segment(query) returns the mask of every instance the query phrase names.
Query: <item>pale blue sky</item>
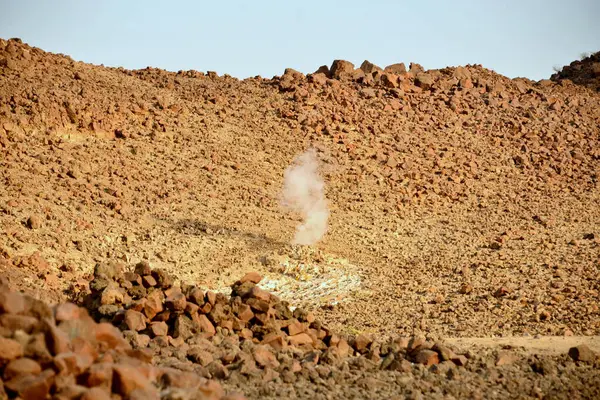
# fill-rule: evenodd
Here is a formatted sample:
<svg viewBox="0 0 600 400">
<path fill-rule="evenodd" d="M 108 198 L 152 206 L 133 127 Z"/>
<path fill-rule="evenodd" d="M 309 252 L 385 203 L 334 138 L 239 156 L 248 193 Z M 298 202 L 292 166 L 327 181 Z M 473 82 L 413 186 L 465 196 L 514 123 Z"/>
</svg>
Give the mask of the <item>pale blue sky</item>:
<svg viewBox="0 0 600 400">
<path fill-rule="evenodd" d="M 25 42 L 48 51 L 67 54 L 80 61 L 134 69 L 152 66 L 174 71 L 192 69 L 203 71 L 212 70 L 237 77 L 281 75 L 287 66 L 308 73 L 339 58 L 354 62 L 358 66 L 365 58 L 381 66 L 399 62 L 419 62 L 427 69 L 476 63 L 511 77 L 524 76 L 535 80 L 550 77 L 553 66 L 562 66 L 579 57 L 582 52 L 600 51 L 600 0 L 523 0 L 353 1 L 221 1 L 55 0 L 0 0 L 0 38 L 20 37 Z"/>
</svg>

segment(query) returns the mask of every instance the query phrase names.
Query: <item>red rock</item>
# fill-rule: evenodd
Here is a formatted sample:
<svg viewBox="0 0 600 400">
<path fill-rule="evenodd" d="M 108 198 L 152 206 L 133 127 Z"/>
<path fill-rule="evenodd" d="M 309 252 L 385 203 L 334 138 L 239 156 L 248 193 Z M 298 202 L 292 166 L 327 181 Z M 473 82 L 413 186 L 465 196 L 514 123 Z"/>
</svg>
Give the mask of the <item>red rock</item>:
<svg viewBox="0 0 600 400">
<path fill-rule="evenodd" d="M 216 303 L 217 295 L 216 293 L 211 291 L 207 291 L 205 296 L 206 298 L 206 302 L 210 304 L 210 305 L 214 307 Z"/>
<path fill-rule="evenodd" d="M 151 322 L 150 325 L 150 329 L 154 336 L 166 336 L 168 333 L 168 327 L 167 323 L 163 321 L 158 321 L 160 322 Z"/>
<path fill-rule="evenodd" d="M 288 336 L 288 343 L 293 346 L 310 345 L 314 344 L 313 343 L 313 339 L 306 333 L 302 333 L 292 336 Z"/>
<path fill-rule="evenodd" d="M 258 345 L 253 350 L 253 355 L 256 362 L 258 364 L 264 368 L 276 368 L 280 365 L 275 356 L 267 347 L 263 345 Z"/>
<path fill-rule="evenodd" d="M 144 287 L 148 288 L 149 287 L 153 287 L 157 285 L 157 282 L 155 278 L 151 275 L 147 275 L 142 277 L 142 282 Z"/>
<path fill-rule="evenodd" d="M 199 312 L 203 314 L 209 314 L 211 311 L 213 307 L 212 306 L 210 303 L 206 302 L 205 304 L 200 307 Z"/>
<path fill-rule="evenodd" d="M 352 350 L 351 348 L 345 339 L 340 339 L 339 342 L 336 347 L 337 347 L 340 356 L 342 357 L 346 357 L 350 354 Z"/>
<path fill-rule="evenodd" d="M 265 302 L 269 302 L 271 296 L 269 292 L 266 291 L 259 288 L 260 287 L 254 286 L 256 287 L 253 287 L 250 295 L 252 297 Z"/>
<path fill-rule="evenodd" d="M 125 313 L 124 322 L 128 329 L 138 332 L 146 329 L 146 317 L 140 312 L 129 309 Z"/>
<path fill-rule="evenodd" d="M 205 301 L 204 302 L 205 295 L 204 291 L 197 287 L 193 287 L 188 294 L 188 300 L 192 303 L 196 305 L 201 306 L 203 305 Z"/>
<path fill-rule="evenodd" d="M 415 82 L 415 84 L 421 88 L 426 90 L 430 88 L 434 83 L 435 82 L 433 78 L 428 74 L 424 72 L 421 72 L 416 75 Z"/>
<path fill-rule="evenodd" d="M 91 365 L 93 361 L 79 356 L 73 352 L 65 352 L 67 353 L 62 353 L 54 357 L 54 366 L 56 371 L 58 371 L 59 375 L 79 375 Z"/>
<path fill-rule="evenodd" d="M 449 348 L 440 343 L 435 343 L 433 347 L 432 348 L 433 351 L 435 351 L 439 354 L 441 361 L 447 361 L 451 360 L 456 356 L 454 352 Z"/>
<path fill-rule="evenodd" d="M 27 333 L 31 333 L 40 323 L 38 319 L 34 317 L 24 315 L 8 314 L 2 314 L 0 317 L 0 325 L 5 328 L 12 332 L 19 330 L 21 330 Z"/>
<path fill-rule="evenodd" d="M 406 347 L 407 348 L 409 352 L 411 352 L 418 348 L 426 343 L 426 339 L 424 337 L 416 336 L 410 339 Z"/>
<path fill-rule="evenodd" d="M 311 75 L 310 76 L 310 81 L 316 85 L 321 86 L 325 85 L 327 81 L 327 75 L 324 73 L 318 72 L 320 73 L 315 73 Z"/>
<path fill-rule="evenodd" d="M 439 358 L 438 353 L 433 350 L 423 349 L 415 353 L 414 358 L 416 363 L 422 364 L 427 366 L 437 364 L 439 363 Z"/>
<path fill-rule="evenodd" d="M 85 385 L 90 387 L 99 386 L 107 388 L 112 388 L 113 372 L 112 363 L 98 363 L 91 366 L 85 375 L 84 380 Z"/>
<path fill-rule="evenodd" d="M 172 311 L 184 311 L 186 306 L 187 301 L 185 296 L 180 290 L 173 291 L 166 299 L 165 303 L 168 309 Z"/>
<path fill-rule="evenodd" d="M 100 301 L 102 305 L 111 305 L 121 303 L 123 303 L 124 299 L 124 294 L 121 288 L 117 286 L 113 286 L 109 285 L 109 286 L 105 288 L 102 292 Z"/>
<path fill-rule="evenodd" d="M 65 332 L 56 327 L 53 323 L 47 322 L 47 327 L 46 342 L 49 350 L 52 355 L 56 355 L 65 352 L 71 351 L 71 344 L 69 338 Z"/>
<path fill-rule="evenodd" d="M 376 65 L 372 63 L 367 60 L 366 60 L 361 64 L 360 68 L 366 75 L 375 71 L 383 71 L 381 68 Z"/>
<path fill-rule="evenodd" d="M 102 342 L 109 348 L 116 349 L 128 349 L 131 347 L 123 337 L 118 329 L 111 324 L 107 323 L 100 323 L 96 325 L 95 335 L 97 341 Z"/>
<path fill-rule="evenodd" d="M 185 311 L 185 313 L 191 317 L 195 317 L 193 316 L 198 313 L 199 307 L 199 306 L 193 303 L 188 301 L 186 304 Z"/>
<path fill-rule="evenodd" d="M 6 366 L 4 370 L 3 377 L 4 381 L 8 381 L 16 377 L 24 375 L 37 375 L 41 373 L 42 369 L 38 362 L 29 358 L 20 358 L 12 361 Z"/>
<path fill-rule="evenodd" d="M 39 333 L 31 336 L 24 350 L 24 354 L 25 356 L 36 360 L 40 362 L 50 362 L 52 359 L 52 357 L 46 346 L 45 334 Z M 0 353 L 2 353 L 1 349 L 2 347 L 0 344 Z"/>
<path fill-rule="evenodd" d="M 293 336 L 306 331 L 306 326 L 300 322 L 296 320 L 295 320 L 287 327 L 289 336 Z"/>
<path fill-rule="evenodd" d="M 79 362 L 85 365 L 90 366 L 98 358 L 98 354 L 95 347 L 88 341 L 80 337 L 75 337 L 71 342 L 73 352 L 82 359 Z"/>
<path fill-rule="evenodd" d="M 165 271 L 161 269 L 156 269 L 152 271 L 152 275 L 155 279 L 157 283 L 157 286 L 161 288 L 162 289 L 167 289 L 171 288 L 173 284 L 173 280 L 171 276 Z"/>
<path fill-rule="evenodd" d="M 221 399 L 224 395 L 224 391 L 221 386 L 217 381 L 213 380 L 209 380 L 202 385 L 197 388 L 196 391 L 200 396 L 197 398 L 208 399 Z"/>
<path fill-rule="evenodd" d="M 404 63 L 397 63 L 395 64 L 389 65 L 384 68 L 384 72 L 389 72 L 397 75 L 406 73 L 406 67 Z"/>
<path fill-rule="evenodd" d="M 261 281 L 262 277 L 261 275 L 256 272 L 249 272 L 243 276 L 240 280 L 241 283 L 250 282 L 256 284 L 257 284 Z"/>
<path fill-rule="evenodd" d="M 54 314 L 57 322 L 79 319 L 82 312 L 88 314 L 73 303 L 64 303 L 56 306 Z"/>
<path fill-rule="evenodd" d="M 508 365 L 512 364 L 518 360 L 519 358 L 517 355 L 512 352 L 508 351 L 499 351 L 496 361 L 496 366 Z"/>
<path fill-rule="evenodd" d="M 394 88 L 398 87 L 398 76 L 392 73 L 383 73 L 381 76 L 381 81 L 384 86 L 388 88 Z"/>
<path fill-rule="evenodd" d="M 135 267 L 135 273 L 141 276 L 150 275 L 152 274 L 152 270 L 150 264 L 146 261 L 140 261 Z"/>
<path fill-rule="evenodd" d="M 330 69 L 330 76 L 334 79 L 340 79 L 349 78 L 353 74 L 354 70 L 354 65 L 350 62 L 343 60 L 334 60 Z"/>
<path fill-rule="evenodd" d="M 140 370 L 132 366 L 120 364 L 113 367 L 114 374 L 113 377 L 113 391 L 123 396 L 130 396 L 134 391 L 139 390 L 150 393 L 157 393 L 157 390 L 145 376 L 140 371 Z"/>
<path fill-rule="evenodd" d="M 36 215 L 33 215 L 29 217 L 26 222 L 26 226 L 31 229 L 37 229 L 41 228 L 42 224 L 42 221 L 40 217 Z"/>
<path fill-rule="evenodd" d="M 54 380 L 55 373 L 51 370 L 47 369 L 38 375 L 26 375 L 17 377 L 5 383 L 5 387 L 16 393 L 24 400 L 35 400 L 44 399 L 48 396 Z"/>
<path fill-rule="evenodd" d="M 163 311 L 163 302 L 164 296 L 160 290 L 155 290 L 150 293 L 146 298 L 146 302 L 145 302 L 143 311 L 146 316 L 150 319 L 154 319 L 156 315 Z"/>
<path fill-rule="evenodd" d="M 250 321 L 254 316 L 254 314 L 251 309 L 251 307 L 246 304 L 241 304 L 238 309 L 238 316 L 241 321 L 246 322 Z"/>
<path fill-rule="evenodd" d="M 467 364 L 468 360 L 466 356 L 462 355 L 455 355 L 451 360 L 455 365 L 460 366 L 464 366 Z"/>
<path fill-rule="evenodd" d="M 281 333 L 277 332 L 273 332 L 264 336 L 262 341 L 260 342 L 265 345 L 269 345 L 275 349 L 276 351 L 280 351 L 285 347 L 286 343 L 285 336 Z"/>
<path fill-rule="evenodd" d="M 206 316 L 207 315 L 200 315 L 198 319 L 198 324 L 201 332 L 203 332 L 211 336 L 215 334 L 216 330 L 214 326 Z"/>
<path fill-rule="evenodd" d="M 24 312 L 26 307 L 26 302 L 24 296 L 18 293 L 12 292 L 4 291 L 0 293 L 0 312 L 11 314 L 18 314 Z"/>
<path fill-rule="evenodd" d="M 164 311 L 156 315 L 153 319 L 155 321 L 169 321 L 171 316 L 171 312 L 167 310 Z"/>
<path fill-rule="evenodd" d="M 254 298 L 250 298 L 249 300 L 248 298 L 247 304 L 253 309 L 259 312 L 266 313 L 269 311 L 270 307 L 269 303 L 265 301 Z"/>
<path fill-rule="evenodd" d="M 108 391 L 109 390 L 103 390 L 102 388 L 98 387 L 93 387 L 89 389 L 78 399 L 81 400 L 111 400 L 111 397 Z"/>
<path fill-rule="evenodd" d="M 252 339 L 253 337 L 253 333 L 250 329 L 246 328 L 244 328 L 240 331 L 239 335 L 241 338 L 246 339 Z"/>
<path fill-rule="evenodd" d="M 367 335 L 361 334 L 356 337 L 355 342 L 355 346 L 354 346 L 357 351 L 363 353 L 367 351 L 368 347 L 371 343 L 372 341 Z"/>
<path fill-rule="evenodd" d="M 593 363 L 596 359 L 596 355 L 586 344 L 582 344 L 575 347 L 570 348 L 568 353 L 571 358 L 575 361 L 579 361 L 589 363 Z"/>
</svg>

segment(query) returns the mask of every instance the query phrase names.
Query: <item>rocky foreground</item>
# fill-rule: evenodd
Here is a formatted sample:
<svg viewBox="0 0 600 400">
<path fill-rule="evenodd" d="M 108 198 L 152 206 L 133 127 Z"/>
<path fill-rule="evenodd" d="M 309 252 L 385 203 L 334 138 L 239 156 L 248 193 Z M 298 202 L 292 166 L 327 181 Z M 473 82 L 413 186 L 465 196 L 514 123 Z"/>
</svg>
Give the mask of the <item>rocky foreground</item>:
<svg viewBox="0 0 600 400">
<path fill-rule="evenodd" d="M 261 398 L 302 397 L 328 398 L 379 397 L 488 397 L 497 390 L 529 397 L 544 392 L 548 398 L 566 397 L 570 394 L 591 398 L 600 395 L 600 357 L 584 345 L 571 348 L 563 357 L 523 357 L 516 352 L 502 351 L 492 355 L 470 350 L 463 354 L 441 342 L 433 342 L 423 337 L 399 337 L 381 341 L 365 335 L 349 336 L 332 332 L 311 313 L 298 308 L 292 311 L 287 303 L 259 287 L 260 274 L 250 272 L 233 284 L 231 296 L 206 292 L 193 285 L 174 285 L 174 279 L 162 270 L 152 270 L 146 261 L 128 271 L 119 263 L 97 265 L 87 294 L 83 293 L 85 309 L 69 302 L 53 306 L 12 291 L 3 283 L 0 293 L 0 366 L 1 378 L 0 394 L 3 398 L 40 399 L 244 399 L 242 392 Z M 513 375 L 517 381 L 504 381 L 503 375 Z M 226 396 L 223 386 L 233 393 Z M 445 387 L 435 387 L 445 381 Z"/>
</svg>

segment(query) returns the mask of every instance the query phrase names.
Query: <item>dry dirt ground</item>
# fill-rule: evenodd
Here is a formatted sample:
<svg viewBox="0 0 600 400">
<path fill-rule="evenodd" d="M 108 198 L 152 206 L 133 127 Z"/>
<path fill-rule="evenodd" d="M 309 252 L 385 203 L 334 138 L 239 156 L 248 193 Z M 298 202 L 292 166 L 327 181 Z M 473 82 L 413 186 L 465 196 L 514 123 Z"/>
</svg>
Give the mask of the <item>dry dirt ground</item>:
<svg viewBox="0 0 600 400">
<path fill-rule="evenodd" d="M 75 62 L 69 56 L 48 53 L 15 40 L 0 40 L 0 269 L 12 287 L 48 302 L 78 301 L 88 292 L 95 265 L 116 261 L 132 267 L 142 260 L 200 288 L 229 295 L 231 285 L 250 270 L 262 274 L 261 286 L 294 306 L 312 311 L 331 331 L 383 341 L 396 337 L 425 337 L 433 343 L 443 338 L 472 355 L 466 367 L 440 372 L 420 364 L 392 373 L 358 362 L 335 371 L 300 374 L 297 379 L 245 377 L 252 382 L 221 379 L 225 389 L 240 390 L 249 398 L 468 398 L 591 398 L 600 396 L 600 362 L 575 362 L 564 352 L 543 351 L 558 346 L 552 339 L 531 346 L 538 336 L 568 337 L 574 345 L 586 343 L 597 352 L 600 332 L 600 189 L 600 93 L 589 82 L 600 77 L 598 53 L 548 80 L 509 79 L 479 65 L 424 71 L 418 64 L 389 66 L 384 70 L 365 61 L 359 69 L 341 60 L 308 76 L 289 69 L 281 77 L 240 79 L 195 71 L 168 72 L 152 68 L 134 71 Z M 310 249 L 289 245 L 301 217 L 287 213 L 279 204 L 284 169 L 311 145 L 319 151 L 331 215 L 326 237 Z M 518 355 L 506 365 L 495 365 L 508 346 Z M 496 337 L 517 337 L 508 344 Z"/>
</svg>

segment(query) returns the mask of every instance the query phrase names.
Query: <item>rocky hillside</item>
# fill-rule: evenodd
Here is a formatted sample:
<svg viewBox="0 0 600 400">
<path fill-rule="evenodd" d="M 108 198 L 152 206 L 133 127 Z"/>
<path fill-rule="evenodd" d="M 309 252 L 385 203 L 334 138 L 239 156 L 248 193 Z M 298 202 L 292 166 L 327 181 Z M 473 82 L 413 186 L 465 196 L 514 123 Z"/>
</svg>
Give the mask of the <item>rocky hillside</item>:
<svg viewBox="0 0 600 400">
<path fill-rule="evenodd" d="M 97 319 L 102 315 L 122 328 L 120 315 L 129 311 L 131 325 L 125 334 L 136 346 L 149 347 L 155 357 L 202 360 L 205 354 L 190 356 L 177 346 L 159 357 L 155 336 L 175 337 L 175 318 L 184 312 L 215 324 L 215 316 L 195 308 L 218 304 L 249 310 L 253 299 L 235 300 L 231 288 L 241 276 L 254 271 L 261 275 L 260 286 L 294 309 L 300 306 L 328 327 L 324 332 L 298 317 L 283 320 L 314 335 L 330 348 L 332 332 L 356 346 L 356 337 L 370 339 L 360 350 L 327 369 L 304 353 L 274 354 L 280 366 L 228 383 L 229 372 L 242 364 L 225 358 L 219 337 L 204 350 L 221 363 L 206 370 L 206 378 L 218 377 L 232 390 L 247 388 L 247 380 L 261 380 L 261 390 L 245 393 L 248 397 L 364 397 L 367 389 L 381 384 L 380 398 L 389 398 L 400 384 L 403 396 L 443 396 L 434 387 L 452 388 L 455 397 L 489 396 L 498 389 L 518 393 L 521 383 L 532 389 L 528 396 L 563 397 L 582 390 L 583 382 L 598 382 L 595 358 L 553 354 L 548 363 L 522 354 L 503 370 L 496 353 L 474 352 L 466 369 L 456 370 L 450 358 L 442 373 L 418 361 L 407 347 L 383 351 L 379 346 L 401 337 L 427 341 L 426 354 L 444 362 L 442 352 L 432 348 L 442 338 L 544 335 L 567 337 L 600 335 L 599 243 L 600 95 L 581 84 L 593 69 L 592 58 L 572 64 L 550 80 L 509 79 L 479 65 L 427 70 L 415 63 L 379 67 L 365 60 L 359 68 L 340 59 L 308 76 L 288 68 L 279 77 L 240 80 L 213 72 L 112 69 L 78 62 L 65 55 L 48 53 L 15 40 L 0 40 L 0 268 L 10 287 L 49 302 L 80 301 L 99 294 L 97 268 L 116 262 L 128 267 L 142 264 L 168 273 L 187 299 L 190 285 L 203 292 L 202 302 L 160 321 L 149 317 L 133 296 L 109 297 L 106 304 L 84 304 Z M 280 207 L 284 171 L 296 156 L 312 146 L 318 151 L 330 214 L 327 235 L 312 248 L 289 245 L 301 217 Z M 139 274 L 112 284 L 121 292 L 135 286 L 145 299 L 156 276 Z M 224 318 L 236 347 L 255 356 L 252 344 L 248 332 Z M 391 372 L 377 372 L 389 353 L 398 360 Z M 262 325 L 254 309 L 249 327 Z M 585 396 L 593 397 L 599 389 L 591 384 Z M 277 329 L 291 337 L 289 325 Z M 9 395 L 21 393 L 15 385 Z"/>
</svg>

